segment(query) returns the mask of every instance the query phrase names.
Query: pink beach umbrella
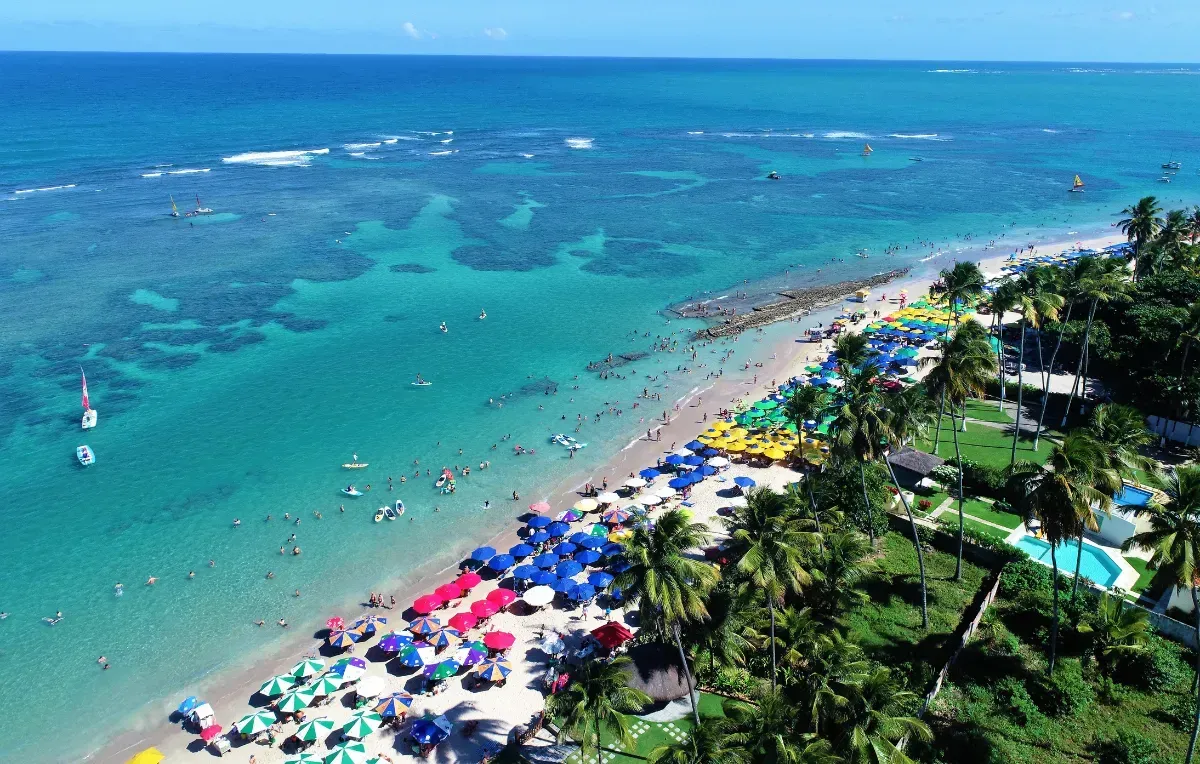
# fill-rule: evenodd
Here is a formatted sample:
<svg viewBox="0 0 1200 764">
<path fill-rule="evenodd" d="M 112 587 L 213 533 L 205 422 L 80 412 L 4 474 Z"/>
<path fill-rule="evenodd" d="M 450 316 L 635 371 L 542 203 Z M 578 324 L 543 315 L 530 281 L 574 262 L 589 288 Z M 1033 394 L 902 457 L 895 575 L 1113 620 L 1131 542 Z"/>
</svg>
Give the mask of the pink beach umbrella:
<svg viewBox="0 0 1200 764">
<path fill-rule="evenodd" d="M 434 594 L 439 597 L 445 602 L 447 602 L 458 599 L 462 596 L 462 591 L 460 587 L 453 583 L 449 583 L 436 588 Z"/>
<path fill-rule="evenodd" d="M 481 583 L 482 579 L 480 575 L 474 572 L 469 572 L 460 576 L 454 583 L 465 593 Z"/>
<path fill-rule="evenodd" d="M 413 606 L 413 610 L 419 614 L 425 615 L 433 612 L 439 608 L 443 602 L 441 598 L 435 595 L 426 595 L 415 599 Z"/>
<path fill-rule="evenodd" d="M 479 619 L 484 619 L 496 614 L 500 609 L 498 605 L 488 600 L 481 600 L 473 603 L 470 607 L 471 612 Z"/>
<path fill-rule="evenodd" d="M 548 511 L 551 509 L 549 503 L 545 502 L 537 502 L 529 506 L 530 511 L 536 513 L 540 513 Z"/>
<path fill-rule="evenodd" d="M 461 632 L 465 632 L 475 627 L 478 622 L 478 618 L 474 614 L 463 612 L 455 615 L 450 618 L 448 622 L 449 626 Z"/>
<path fill-rule="evenodd" d="M 493 650 L 505 650 L 512 647 L 515 642 L 515 638 L 513 634 L 506 632 L 496 631 L 485 634 L 483 639 L 484 645 Z"/>
<path fill-rule="evenodd" d="M 496 605 L 501 609 L 515 601 L 517 597 L 516 593 L 509 589 L 499 588 L 488 593 L 486 600 Z"/>
</svg>

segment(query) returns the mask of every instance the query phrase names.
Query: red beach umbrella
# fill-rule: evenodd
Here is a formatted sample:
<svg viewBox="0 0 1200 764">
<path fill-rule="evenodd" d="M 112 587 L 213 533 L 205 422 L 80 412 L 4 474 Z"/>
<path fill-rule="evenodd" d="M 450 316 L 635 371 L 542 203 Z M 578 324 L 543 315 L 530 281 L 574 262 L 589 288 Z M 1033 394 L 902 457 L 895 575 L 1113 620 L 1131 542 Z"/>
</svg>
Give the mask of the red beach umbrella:
<svg viewBox="0 0 1200 764">
<path fill-rule="evenodd" d="M 454 583 L 464 592 L 468 591 L 481 583 L 482 579 L 480 575 L 474 572 L 469 572 L 460 576 Z"/>
<path fill-rule="evenodd" d="M 441 586 L 436 589 L 434 593 L 444 601 L 447 602 L 458 599 L 462 596 L 462 591 L 459 586 L 453 583 L 449 583 Z"/>
<path fill-rule="evenodd" d="M 545 502 L 537 502 L 529 506 L 530 510 L 535 513 L 540 513 L 548 511 L 551 509 L 549 503 Z"/>
<path fill-rule="evenodd" d="M 326 627 L 332 631 L 344 630 L 344 622 L 343 617 L 335 616 L 328 619 L 326 622 Z"/>
<path fill-rule="evenodd" d="M 502 608 L 513 602 L 517 599 L 516 593 L 509 589 L 499 588 L 492 591 L 487 595 L 486 600 Z"/>
<path fill-rule="evenodd" d="M 499 606 L 488 600 L 481 600 L 473 603 L 470 607 L 470 612 L 480 619 L 484 619 L 496 614 L 499 610 Z"/>
<path fill-rule="evenodd" d="M 200 734 L 201 739 L 206 742 L 210 742 L 219 735 L 220 735 L 223 730 L 222 726 L 218 724 L 214 724 L 205 728 L 204 728 Z"/>
<path fill-rule="evenodd" d="M 515 638 L 513 634 L 507 632 L 497 631 L 484 634 L 483 641 L 488 649 L 503 650 L 512 647 L 515 642 Z"/>
<path fill-rule="evenodd" d="M 449 626 L 461 632 L 465 632 L 476 626 L 479 620 L 473 613 L 459 613 L 451 617 L 448 622 Z"/>
<path fill-rule="evenodd" d="M 444 601 L 439 597 L 435 595 L 426 595 L 415 599 L 413 606 L 413 610 L 422 615 L 431 613 L 438 609 Z"/>
</svg>

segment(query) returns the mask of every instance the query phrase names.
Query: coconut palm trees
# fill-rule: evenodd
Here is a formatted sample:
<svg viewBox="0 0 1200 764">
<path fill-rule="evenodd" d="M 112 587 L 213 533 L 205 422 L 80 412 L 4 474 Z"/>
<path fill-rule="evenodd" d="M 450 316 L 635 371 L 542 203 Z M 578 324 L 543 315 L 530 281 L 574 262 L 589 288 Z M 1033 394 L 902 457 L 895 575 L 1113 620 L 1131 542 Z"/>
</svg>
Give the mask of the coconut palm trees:
<svg viewBox="0 0 1200 764">
<path fill-rule="evenodd" d="M 648 764 L 748 764 L 749 758 L 744 750 L 730 743 L 729 737 L 732 727 L 731 723 L 723 717 L 707 716 L 701 718 L 700 723 L 683 739 L 671 744 L 658 746 L 650 752 L 647 758 Z"/>
<path fill-rule="evenodd" d="M 1163 224 L 1161 217 L 1162 210 L 1155 196 L 1148 196 L 1143 198 L 1136 204 L 1123 210 L 1122 214 L 1127 216 L 1118 222 L 1118 226 L 1132 244 L 1131 259 L 1135 259 L 1135 277 L 1140 276 L 1141 264 L 1136 261 L 1140 259 L 1143 251 L 1154 239 Z"/>
<path fill-rule="evenodd" d="M 1005 370 L 1004 319 L 1004 314 L 1013 308 L 1017 291 L 1017 285 L 1014 279 L 1006 278 L 998 284 L 991 294 L 989 305 L 993 318 L 994 326 L 998 340 L 996 351 L 999 373 L 999 387 L 1000 391 L 998 407 L 1003 412 L 1006 396 Z"/>
<path fill-rule="evenodd" d="M 810 385 L 806 385 L 795 390 L 784 406 L 784 415 L 795 427 L 798 434 L 804 433 L 806 421 L 819 421 L 830 408 L 831 398 L 826 388 Z M 817 533 L 821 532 L 820 520 L 809 474 L 811 467 L 807 459 L 801 458 L 805 476 L 804 481 L 813 515 Z M 803 458 L 803 447 L 801 447 L 801 455 Z"/>
<path fill-rule="evenodd" d="M 1020 432 L 1023 402 L 1023 378 L 1026 331 L 1028 327 L 1039 328 L 1044 320 L 1055 320 L 1064 301 L 1062 296 L 1046 290 L 1049 280 L 1046 273 L 1040 269 L 1032 269 L 1019 280 L 1014 296 L 1014 308 L 1021 313 L 1018 362 L 1018 397 L 1010 464 L 1015 463 L 1017 446 Z"/>
<path fill-rule="evenodd" d="M 892 678 L 890 669 L 878 666 L 857 686 L 850 703 L 838 725 L 839 730 L 836 749 L 844 754 L 847 761 L 856 764 L 905 764 L 911 761 L 896 744 L 907 735 L 922 740 L 932 740 L 932 733 L 927 724 L 906 712 L 917 701 L 917 696 Z"/>
<path fill-rule="evenodd" d="M 711 677 L 715 678 L 718 664 L 724 666 L 735 666 L 743 663 L 746 653 L 752 649 L 751 643 L 745 636 L 749 616 L 746 597 L 724 582 L 711 591 L 706 602 L 709 617 L 690 624 L 685 636 L 690 645 L 709 653 Z"/>
<path fill-rule="evenodd" d="M 933 421 L 933 406 L 925 385 L 914 385 L 906 388 L 902 388 L 888 396 L 885 403 L 888 413 L 888 429 L 892 440 L 902 449 L 909 443 L 924 435 Z M 920 540 L 915 517 L 897 477 L 887 452 L 883 456 L 891 478 L 908 518 L 919 565 L 921 597 L 922 627 L 929 628 L 927 587 L 924 554 Z"/>
<path fill-rule="evenodd" d="M 1084 373 L 1086 359 L 1088 352 L 1091 331 L 1098 303 L 1124 299 L 1128 293 L 1128 286 L 1125 269 L 1115 260 L 1101 260 L 1078 283 L 1078 292 L 1080 299 L 1090 303 L 1084 338 L 1071 391 L 1059 427 L 1065 427 L 1077 388 L 1082 399 L 1085 391 L 1081 386 L 1081 378 Z"/>
<path fill-rule="evenodd" d="M 875 540 L 873 511 L 866 485 L 865 466 L 882 452 L 885 446 L 887 429 L 886 413 L 883 407 L 883 393 L 875 381 L 880 369 L 872 362 L 867 360 L 860 368 L 847 372 L 844 377 L 844 384 L 836 398 L 835 417 L 830 427 L 836 456 L 843 460 L 854 458 L 858 464 L 862 490 L 867 516 L 869 538 L 873 545 Z"/>
<path fill-rule="evenodd" d="M 1189 590 L 1193 604 L 1197 639 L 1200 645 L 1200 466 L 1193 465 L 1173 470 L 1150 481 L 1167 496 L 1164 502 L 1151 501 L 1140 513 L 1149 521 L 1150 529 L 1136 534 L 1125 542 L 1123 549 L 1140 547 L 1151 551 L 1150 567 L 1156 569 L 1176 586 Z M 1200 732 L 1200 704 L 1196 705 L 1197 710 L 1186 759 L 1187 764 L 1192 762 Z M 1200 676 L 1200 649 L 1196 655 L 1196 673 Z"/>
<path fill-rule="evenodd" d="M 1081 624 L 1078 631 L 1092 636 L 1089 651 L 1096 661 L 1106 689 L 1111 689 L 1111 678 L 1116 662 L 1124 656 L 1141 651 L 1153 632 L 1149 619 L 1149 612 L 1139 607 L 1126 606 L 1122 597 L 1106 592 L 1100 598 L 1097 610 L 1089 623 Z"/>
<path fill-rule="evenodd" d="M 594 745 L 597 764 L 603 764 L 601 740 L 602 728 L 628 748 L 636 746 L 624 715 L 635 711 L 650 702 L 650 698 L 640 691 L 627 686 L 628 678 L 626 669 L 631 663 L 628 658 L 620 658 L 613 662 L 587 661 L 573 672 L 572 680 L 564 690 L 549 697 L 546 703 L 548 711 L 560 721 L 559 742 L 569 735 L 579 740 L 582 754 L 586 754 Z"/>
<path fill-rule="evenodd" d="M 779 689 L 761 693 L 754 705 L 738 701 L 727 701 L 722 707 L 734 730 L 727 739 L 729 743 L 744 750 L 750 764 L 837 764 L 841 760 L 833 754 L 828 741 L 809 735 L 795 733 L 795 709 Z"/>
<path fill-rule="evenodd" d="M 944 285 L 941 299 L 948 303 L 949 315 L 947 326 L 948 330 L 954 326 L 961 308 L 972 306 L 982 295 L 986 280 L 977 264 L 973 262 L 957 262 L 952 268 L 941 271 L 939 275 Z M 939 408 L 933 452 L 936 456 L 940 437 L 941 421 L 945 406 L 945 399 L 942 398 Z"/>
<path fill-rule="evenodd" d="M 819 536 L 807 529 L 805 522 L 792 512 L 784 496 L 768 488 L 756 488 L 748 492 L 746 506 L 736 508 L 733 515 L 726 519 L 736 571 L 753 590 L 762 591 L 772 623 L 770 636 L 772 671 L 771 682 L 774 689 L 777 679 L 775 632 L 775 609 L 788 593 L 797 594 L 812 581 L 806 566 L 807 552 L 820 544 Z"/>
</svg>

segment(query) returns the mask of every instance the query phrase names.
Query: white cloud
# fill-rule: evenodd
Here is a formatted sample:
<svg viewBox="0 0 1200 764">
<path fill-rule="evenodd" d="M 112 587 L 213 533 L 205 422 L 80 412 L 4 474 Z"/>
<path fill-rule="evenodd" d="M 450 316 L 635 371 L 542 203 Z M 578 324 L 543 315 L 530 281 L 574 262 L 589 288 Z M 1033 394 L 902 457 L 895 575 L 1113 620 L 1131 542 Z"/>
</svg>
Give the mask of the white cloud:
<svg viewBox="0 0 1200 764">
<path fill-rule="evenodd" d="M 498 27 L 493 28 L 485 28 L 483 31 L 484 35 L 494 40 L 503 40 L 507 38 L 508 34 L 505 29 Z"/>
<path fill-rule="evenodd" d="M 407 21 L 403 23 L 402 28 L 403 32 L 412 39 L 421 39 L 423 33 L 411 22 Z"/>
<path fill-rule="evenodd" d="M 1116 14 L 1116 18 L 1119 20 L 1124 21 L 1132 20 L 1136 14 L 1130 11 L 1123 11 Z"/>
</svg>

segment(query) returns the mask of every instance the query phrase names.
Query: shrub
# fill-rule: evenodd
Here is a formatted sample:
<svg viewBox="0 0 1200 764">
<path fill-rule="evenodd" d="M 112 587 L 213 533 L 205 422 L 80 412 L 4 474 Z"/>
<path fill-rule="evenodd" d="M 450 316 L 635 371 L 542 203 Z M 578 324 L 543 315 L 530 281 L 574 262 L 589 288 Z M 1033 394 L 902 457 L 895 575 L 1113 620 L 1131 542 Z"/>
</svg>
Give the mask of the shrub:
<svg viewBox="0 0 1200 764">
<path fill-rule="evenodd" d="M 930 472 L 930 476 L 936 481 L 944 485 L 957 487 L 959 472 L 957 468 L 947 464 L 937 466 Z"/>
<path fill-rule="evenodd" d="M 1028 591 L 1043 593 L 1052 593 L 1052 570 L 1028 557 L 1016 560 L 1006 565 L 1001 575 L 1000 593 L 1005 597 L 1013 598 L 1022 593 Z"/>
<path fill-rule="evenodd" d="M 1118 663 L 1115 675 L 1116 681 L 1149 692 L 1162 692 L 1178 686 L 1190 686 L 1193 678 L 1193 670 L 1180 655 L 1180 647 L 1162 637 L 1152 636 L 1143 650 L 1128 654 Z"/>
<path fill-rule="evenodd" d="M 1120 730 L 1115 738 L 1101 742 L 1096 747 L 1096 764 L 1155 764 L 1158 760 L 1158 752 L 1157 747 L 1153 741 L 1131 730 Z"/>
<path fill-rule="evenodd" d="M 962 469 L 964 490 L 970 490 L 976 493 L 994 497 L 1003 497 L 1006 482 L 1004 472 L 1001 468 L 981 464 L 968 459 L 958 460 L 951 457 L 944 466 Z M 957 472 L 953 477 L 957 481 Z"/>
<path fill-rule="evenodd" d="M 1163 716 L 1177 730 L 1181 732 L 1190 733 L 1195 722 L 1196 706 L 1196 699 L 1188 692 L 1176 696 L 1164 705 Z"/>
<path fill-rule="evenodd" d="M 1024 683 L 1015 677 L 1009 676 L 1000 680 L 994 687 L 997 706 L 1021 725 L 1026 725 L 1040 718 L 1042 714 L 1030 695 Z"/>
<path fill-rule="evenodd" d="M 932 502 L 928 499 L 920 499 L 917 504 L 918 509 L 923 512 L 929 512 L 932 507 Z"/>
<path fill-rule="evenodd" d="M 1046 715 L 1062 718 L 1074 716 L 1086 709 L 1094 700 L 1093 689 L 1083 677 L 1080 663 L 1076 660 L 1064 660 L 1060 661 L 1053 675 L 1049 677 L 1041 677 L 1037 682 L 1034 695 L 1038 706 Z"/>
</svg>

